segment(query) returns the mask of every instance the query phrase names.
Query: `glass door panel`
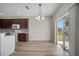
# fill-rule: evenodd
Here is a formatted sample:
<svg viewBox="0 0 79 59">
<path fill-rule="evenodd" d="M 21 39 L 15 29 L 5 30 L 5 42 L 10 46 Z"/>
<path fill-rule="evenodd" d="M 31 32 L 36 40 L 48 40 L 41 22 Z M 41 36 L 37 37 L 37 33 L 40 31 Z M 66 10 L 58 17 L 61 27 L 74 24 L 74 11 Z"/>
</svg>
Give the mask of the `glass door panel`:
<svg viewBox="0 0 79 59">
<path fill-rule="evenodd" d="M 59 19 L 58 21 L 57 19 L 57 40 L 59 45 L 63 46 L 63 39 L 64 37 L 63 32 L 64 34 L 63 29 L 64 23 L 63 19 Z"/>
<path fill-rule="evenodd" d="M 69 50 L 69 24 L 68 19 L 65 23 L 64 30 L 64 43 L 65 49 Z"/>
<path fill-rule="evenodd" d="M 56 24 L 57 26 L 56 25 L 57 29 L 56 31 L 57 33 L 57 41 L 59 42 L 56 42 L 64 48 L 64 49 L 69 50 L 69 25 L 68 16 L 64 16 L 63 18 L 57 20 Z"/>
</svg>

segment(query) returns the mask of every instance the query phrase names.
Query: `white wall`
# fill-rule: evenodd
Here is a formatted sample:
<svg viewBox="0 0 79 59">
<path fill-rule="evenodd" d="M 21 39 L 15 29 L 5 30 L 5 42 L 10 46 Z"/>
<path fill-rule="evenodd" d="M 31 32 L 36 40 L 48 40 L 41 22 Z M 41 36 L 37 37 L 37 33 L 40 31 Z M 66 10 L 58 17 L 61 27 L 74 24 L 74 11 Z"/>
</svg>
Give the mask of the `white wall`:
<svg viewBox="0 0 79 59">
<path fill-rule="evenodd" d="M 70 32 L 71 30 L 70 34 L 70 51 L 71 55 L 79 56 L 79 4 L 75 4 L 70 10 L 70 25 L 71 23 Z"/>
<path fill-rule="evenodd" d="M 79 56 L 79 4 L 76 4 L 77 8 L 76 6 L 76 18 L 74 19 L 75 21 L 75 40 L 74 38 L 75 42 L 75 55 L 78 56 Z"/>
<path fill-rule="evenodd" d="M 51 33 L 50 35 L 51 31 L 51 19 L 53 18 L 49 17 L 44 17 L 46 18 L 42 21 L 35 20 L 34 18 L 30 17 L 29 20 L 29 40 L 32 41 L 50 41 L 51 37 Z"/>
<path fill-rule="evenodd" d="M 72 7 L 69 11 L 69 21 L 70 25 L 69 23 L 70 27 L 69 25 L 70 29 L 69 27 L 70 32 L 69 30 L 70 34 L 69 32 L 70 36 L 70 43 L 69 41 L 70 44 L 69 45 L 70 55 L 73 55 L 74 57 L 75 53 L 75 39 L 74 41 L 75 37 L 75 25 L 76 13 L 76 5 Z"/>
</svg>

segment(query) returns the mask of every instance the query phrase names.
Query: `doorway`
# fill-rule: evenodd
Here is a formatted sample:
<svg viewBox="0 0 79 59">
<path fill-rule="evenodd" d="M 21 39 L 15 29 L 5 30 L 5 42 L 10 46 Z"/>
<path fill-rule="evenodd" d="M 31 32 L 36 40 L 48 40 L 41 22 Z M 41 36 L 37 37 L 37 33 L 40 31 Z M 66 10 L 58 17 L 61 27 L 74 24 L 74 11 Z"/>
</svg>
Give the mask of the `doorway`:
<svg viewBox="0 0 79 59">
<path fill-rule="evenodd" d="M 64 20 L 62 19 L 58 19 L 56 22 L 56 30 L 57 40 L 57 44 L 64 46 L 63 45 L 64 33 L 63 29 L 64 31 Z"/>
<path fill-rule="evenodd" d="M 56 40 L 55 38 L 56 43 L 66 50 L 67 51 L 69 52 L 69 19 L 68 15 L 65 15 L 65 16 L 56 20 L 56 27 L 55 25 L 56 29 L 55 31 L 57 32 L 55 32 L 56 36 Z"/>
</svg>

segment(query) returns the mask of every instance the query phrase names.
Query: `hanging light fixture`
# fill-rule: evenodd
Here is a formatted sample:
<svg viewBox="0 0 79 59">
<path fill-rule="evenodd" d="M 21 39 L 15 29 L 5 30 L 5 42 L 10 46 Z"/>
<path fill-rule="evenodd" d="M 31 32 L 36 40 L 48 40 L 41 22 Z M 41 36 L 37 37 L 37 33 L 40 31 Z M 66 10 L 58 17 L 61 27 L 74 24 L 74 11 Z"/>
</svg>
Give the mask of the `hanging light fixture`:
<svg viewBox="0 0 79 59">
<path fill-rule="evenodd" d="M 39 4 L 39 16 L 34 17 L 37 19 L 35 20 L 41 21 L 39 20 L 44 20 L 44 17 L 41 13 L 41 4 Z"/>
</svg>

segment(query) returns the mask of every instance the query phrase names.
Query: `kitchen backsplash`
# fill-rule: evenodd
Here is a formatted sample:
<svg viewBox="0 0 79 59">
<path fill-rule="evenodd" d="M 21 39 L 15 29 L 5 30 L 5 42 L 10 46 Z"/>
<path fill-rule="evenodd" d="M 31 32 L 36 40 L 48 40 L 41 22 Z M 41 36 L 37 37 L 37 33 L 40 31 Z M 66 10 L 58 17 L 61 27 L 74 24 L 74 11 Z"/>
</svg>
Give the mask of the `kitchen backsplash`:
<svg viewBox="0 0 79 59">
<path fill-rule="evenodd" d="M 0 29 L 0 33 L 3 33 L 14 32 L 13 29 Z"/>
<path fill-rule="evenodd" d="M 28 29 L 17 29 L 19 30 L 14 30 L 15 33 L 28 33 Z"/>
<path fill-rule="evenodd" d="M 17 30 L 13 29 L 0 29 L 0 33 L 28 33 L 28 29 L 15 29 Z"/>
</svg>

